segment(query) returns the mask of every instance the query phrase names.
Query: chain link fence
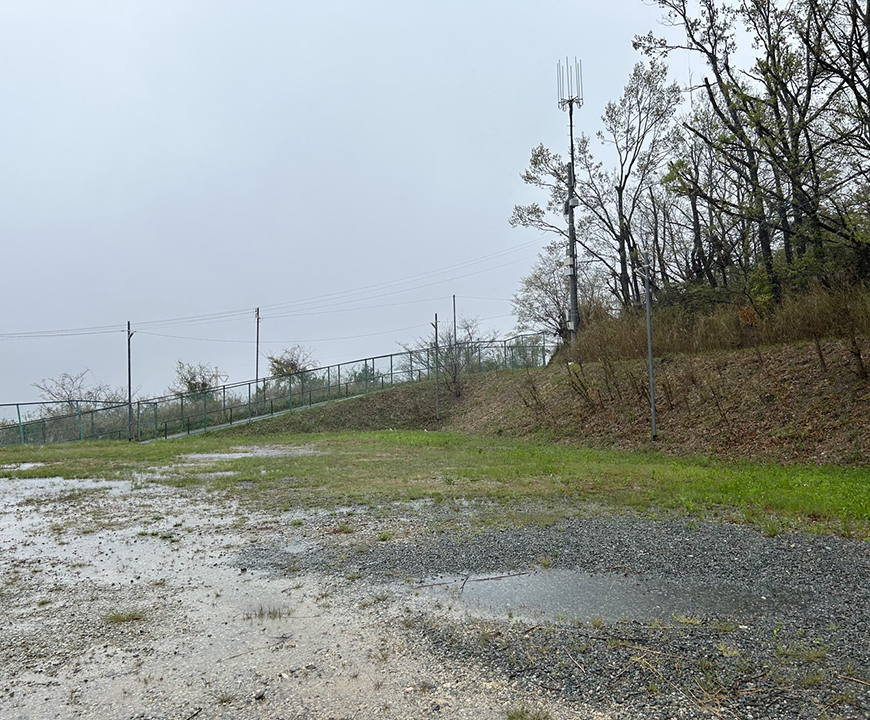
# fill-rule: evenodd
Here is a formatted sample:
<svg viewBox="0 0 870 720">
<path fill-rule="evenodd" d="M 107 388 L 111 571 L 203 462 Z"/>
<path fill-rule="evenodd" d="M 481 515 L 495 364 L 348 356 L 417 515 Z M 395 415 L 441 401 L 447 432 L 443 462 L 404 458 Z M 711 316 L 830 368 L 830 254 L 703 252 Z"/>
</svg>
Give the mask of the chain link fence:
<svg viewBox="0 0 870 720">
<path fill-rule="evenodd" d="M 133 401 L 132 405 L 81 401 L 0 404 L 0 446 L 23 444 L 43 444 L 102 439 L 129 439 L 143 441 L 182 435 L 253 420 L 318 404 L 361 395 L 406 383 L 425 381 L 435 377 L 436 369 L 444 376 L 456 378 L 464 374 L 482 373 L 502 369 L 545 366 L 554 347 L 541 335 L 523 335 L 500 341 L 477 341 L 420 348 L 302 371 L 287 375 L 218 386 L 202 391 Z"/>
</svg>

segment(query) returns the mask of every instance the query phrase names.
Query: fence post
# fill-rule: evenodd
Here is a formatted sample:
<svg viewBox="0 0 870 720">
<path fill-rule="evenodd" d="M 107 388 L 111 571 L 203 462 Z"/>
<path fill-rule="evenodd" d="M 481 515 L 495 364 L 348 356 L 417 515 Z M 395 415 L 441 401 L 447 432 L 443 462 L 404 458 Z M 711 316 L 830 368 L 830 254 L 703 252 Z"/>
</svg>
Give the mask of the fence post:
<svg viewBox="0 0 870 720">
<path fill-rule="evenodd" d="M 20 405 L 16 404 L 17 415 L 18 417 L 19 432 L 21 444 L 24 445 L 25 443 L 25 436 L 24 429 L 21 417 Z"/>
<path fill-rule="evenodd" d="M 183 432 L 184 428 L 184 394 L 181 395 L 180 412 L 180 427 Z"/>
<path fill-rule="evenodd" d="M 413 381 L 414 377 L 413 374 L 413 352 L 409 350 L 409 381 Z"/>
<path fill-rule="evenodd" d="M 248 419 L 250 420 L 252 416 L 251 401 L 251 385 L 249 382 L 247 386 L 248 390 Z"/>
<path fill-rule="evenodd" d="M 288 409 L 291 410 L 293 409 L 292 386 L 292 375 L 287 375 L 288 385 Z"/>
<path fill-rule="evenodd" d="M 390 354 L 390 368 L 391 388 L 394 384 L 393 379 L 393 354 Z"/>
<path fill-rule="evenodd" d="M 77 399 L 76 404 L 76 411 L 77 419 L 79 434 L 79 439 L 83 441 L 83 430 L 81 412 L 80 403 Z"/>
<path fill-rule="evenodd" d="M 204 433 L 207 428 L 207 405 L 208 393 L 204 391 L 203 396 L 203 415 L 204 423 L 203 427 Z"/>
<path fill-rule="evenodd" d="M 542 367 L 546 367 L 546 337 L 545 333 L 542 333 Z"/>
<path fill-rule="evenodd" d="M 154 439 L 156 440 L 158 437 L 158 416 L 157 403 L 154 403 Z"/>
<path fill-rule="evenodd" d="M 330 370 L 331 370 L 330 366 L 327 366 L 327 399 L 331 401 L 331 375 Z"/>
<path fill-rule="evenodd" d="M 137 405 L 136 417 L 137 437 L 137 441 L 141 442 L 141 402 L 137 400 L 136 407 Z"/>
</svg>

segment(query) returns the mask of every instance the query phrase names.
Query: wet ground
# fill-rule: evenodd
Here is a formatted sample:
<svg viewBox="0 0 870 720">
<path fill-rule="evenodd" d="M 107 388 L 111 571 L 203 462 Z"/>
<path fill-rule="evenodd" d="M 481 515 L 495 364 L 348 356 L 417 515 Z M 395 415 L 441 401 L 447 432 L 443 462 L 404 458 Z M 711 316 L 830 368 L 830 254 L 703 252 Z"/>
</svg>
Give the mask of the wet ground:
<svg viewBox="0 0 870 720">
<path fill-rule="evenodd" d="M 467 522 L 475 507 L 443 508 L 424 503 L 372 508 L 262 510 L 241 505 L 226 495 L 161 486 L 159 469 L 130 481 L 0 479 L 0 718 L 395 718 L 444 717 L 504 718 L 523 707 L 551 718 L 646 717 L 869 717 L 870 660 L 867 544 L 826 537 L 765 538 L 750 528 L 596 515 L 547 528 L 475 530 Z M 443 514 L 461 518 L 445 531 Z M 188 457 L 192 464 L 216 459 Z"/>
</svg>

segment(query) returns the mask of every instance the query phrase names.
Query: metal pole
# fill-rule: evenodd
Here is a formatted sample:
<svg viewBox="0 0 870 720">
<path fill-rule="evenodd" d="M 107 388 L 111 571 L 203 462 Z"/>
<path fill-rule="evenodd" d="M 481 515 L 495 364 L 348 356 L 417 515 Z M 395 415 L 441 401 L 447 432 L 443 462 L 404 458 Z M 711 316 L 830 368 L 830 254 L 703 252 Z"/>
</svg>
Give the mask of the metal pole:
<svg viewBox="0 0 870 720">
<path fill-rule="evenodd" d="M 21 416 L 20 404 L 16 404 L 17 415 L 18 417 L 19 432 L 21 444 L 24 445 L 25 443 L 25 434 Z"/>
<path fill-rule="evenodd" d="M 127 357 L 128 391 L 128 441 L 133 441 L 133 419 L 132 396 L 132 382 L 131 359 L 131 339 L 133 335 L 130 321 L 127 321 Z"/>
<path fill-rule="evenodd" d="M 255 381 L 258 381 L 259 377 L 259 348 L 260 326 L 260 311 L 259 307 L 255 309 L 256 331 L 256 349 L 255 372 Z"/>
<path fill-rule="evenodd" d="M 569 276 L 569 309 L 570 337 L 572 344 L 576 341 L 579 323 L 576 270 L 576 243 L 574 210 L 575 192 L 575 157 L 573 131 L 573 102 L 569 102 L 570 163 L 568 170 L 569 174 L 568 181 L 568 196 L 567 205 L 569 246 L 568 250 L 570 275 Z"/>
<path fill-rule="evenodd" d="M 648 255 L 645 256 L 646 263 L 645 274 L 646 316 L 648 347 L 648 364 L 651 413 L 652 441 L 657 441 L 655 394 L 652 337 L 651 318 L 650 275 L 650 260 Z"/>
<path fill-rule="evenodd" d="M 435 333 L 435 400 L 436 420 L 440 420 L 439 394 L 438 347 L 438 316 L 436 312 L 434 325 Z"/>
<path fill-rule="evenodd" d="M 456 297 L 454 293 L 453 298 L 453 340 L 451 348 L 451 352 L 453 369 L 452 375 L 454 384 L 458 381 L 458 364 L 456 355 L 457 341 L 458 343 L 457 330 L 456 303 Z"/>
</svg>

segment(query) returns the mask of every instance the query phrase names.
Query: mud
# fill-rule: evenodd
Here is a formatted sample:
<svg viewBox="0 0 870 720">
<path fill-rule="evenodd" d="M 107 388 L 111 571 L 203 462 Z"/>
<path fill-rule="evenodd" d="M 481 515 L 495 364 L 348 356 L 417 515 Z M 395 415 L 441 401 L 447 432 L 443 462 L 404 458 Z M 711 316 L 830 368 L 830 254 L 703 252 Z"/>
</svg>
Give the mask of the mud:
<svg viewBox="0 0 870 720">
<path fill-rule="evenodd" d="M 466 666 L 437 658 L 404 630 L 401 594 L 414 592 L 401 584 L 387 583 L 379 587 L 323 572 L 266 572 L 246 567 L 246 552 L 263 537 L 280 529 L 286 553 L 315 553 L 325 541 L 304 524 L 286 536 L 293 519 L 321 517 L 326 513 L 248 513 L 232 500 L 200 492 L 187 493 L 138 480 L 134 483 L 52 479 L 0 480 L 0 718 L 183 718 L 504 717 L 505 709 L 524 702 L 542 708 L 549 704 Z M 553 708 L 554 717 L 577 717 L 576 707 L 567 712 Z"/>
</svg>

